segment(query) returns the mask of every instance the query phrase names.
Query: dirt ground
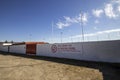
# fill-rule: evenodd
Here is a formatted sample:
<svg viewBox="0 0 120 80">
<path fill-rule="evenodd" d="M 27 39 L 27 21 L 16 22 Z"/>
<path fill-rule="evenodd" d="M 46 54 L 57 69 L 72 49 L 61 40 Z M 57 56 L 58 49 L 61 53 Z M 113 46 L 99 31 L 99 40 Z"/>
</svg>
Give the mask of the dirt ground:
<svg viewBox="0 0 120 80">
<path fill-rule="evenodd" d="M 119 75 L 119 68 L 115 68 L 115 69 L 109 65 L 106 65 L 102 64 L 102 65 L 97 63 L 93 63 L 78 61 L 64 59 L 60 59 L 44 57 L 34 57 L 36 56 L 31 57 L 27 56 L 13 55 L 6 53 L 0 52 L 0 80 L 120 80 Z"/>
</svg>

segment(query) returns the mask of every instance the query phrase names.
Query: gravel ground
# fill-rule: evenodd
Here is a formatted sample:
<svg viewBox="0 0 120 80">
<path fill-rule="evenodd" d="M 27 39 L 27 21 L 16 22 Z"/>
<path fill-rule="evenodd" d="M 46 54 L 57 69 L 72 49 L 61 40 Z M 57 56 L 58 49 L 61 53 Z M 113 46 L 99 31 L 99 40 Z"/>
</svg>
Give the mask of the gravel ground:
<svg viewBox="0 0 120 80">
<path fill-rule="evenodd" d="M 52 58 L 44 57 L 37 57 L 33 56 L 31 57 L 27 56 L 13 55 L 6 53 L 0 52 L 0 80 L 120 80 L 119 75 L 119 68 L 113 68 L 112 66 L 104 64 L 93 63 L 78 61 L 63 59 Z"/>
</svg>

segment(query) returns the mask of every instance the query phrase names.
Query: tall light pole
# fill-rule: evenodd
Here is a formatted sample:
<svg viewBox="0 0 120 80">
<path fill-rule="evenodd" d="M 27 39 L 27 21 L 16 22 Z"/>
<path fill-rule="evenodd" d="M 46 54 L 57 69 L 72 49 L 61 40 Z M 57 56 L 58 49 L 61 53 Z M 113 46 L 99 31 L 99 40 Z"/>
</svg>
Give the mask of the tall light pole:
<svg viewBox="0 0 120 80">
<path fill-rule="evenodd" d="M 99 41 L 99 36 L 97 34 L 97 41 Z"/>
<path fill-rule="evenodd" d="M 118 32 L 118 36 L 120 36 L 120 32 Z"/>
<path fill-rule="evenodd" d="M 72 35 L 71 36 L 71 42 L 73 42 Z"/>
<path fill-rule="evenodd" d="M 83 24 L 83 15 L 81 11 L 81 26 L 82 30 L 81 28 L 82 32 L 82 42 L 84 42 L 84 35 Z"/>
<path fill-rule="evenodd" d="M 82 30 L 81 28 L 82 32 L 82 54 L 84 54 L 84 48 L 83 46 L 84 42 L 83 44 L 84 40 L 84 36 L 83 25 L 83 15 L 81 11 L 81 26 Z"/>
<path fill-rule="evenodd" d="M 89 36 L 87 36 L 87 40 L 89 43 Z"/>
<path fill-rule="evenodd" d="M 112 40 L 110 38 L 110 33 L 108 33 L 108 40 Z"/>
<path fill-rule="evenodd" d="M 118 37 L 119 40 L 120 38 L 120 32 L 118 32 L 119 39 Z"/>
<path fill-rule="evenodd" d="M 63 32 L 59 33 L 61 34 L 61 44 L 62 42 L 62 38 Z"/>
<path fill-rule="evenodd" d="M 31 40 L 32 34 L 29 34 L 30 41 L 33 41 Z"/>
<path fill-rule="evenodd" d="M 53 39 L 54 33 L 53 34 L 54 28 L 54 24 L 52 20 L 52 41 L 53 43 Z"/>
</svg>

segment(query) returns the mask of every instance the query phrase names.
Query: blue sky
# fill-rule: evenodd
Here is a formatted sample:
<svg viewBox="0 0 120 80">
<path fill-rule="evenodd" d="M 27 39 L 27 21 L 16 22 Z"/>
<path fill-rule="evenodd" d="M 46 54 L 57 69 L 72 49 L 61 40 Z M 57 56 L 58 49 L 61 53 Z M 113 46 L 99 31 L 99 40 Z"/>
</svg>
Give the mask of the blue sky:
<svg viewBox="0 0 120 80">
<path fill-rule="evenodd" d="M 12 41 L 10 40 L 17 41 L 37 41 L 56 42 L 60 42 L 61 40 L 61 32 L 63 33 L 62 36 L 62 41 L 65 42 L 76 42 L 81 41 L 82 37 L 81 36 L 81 20 L 82 20 L 84 32 L 85 41 L 102 40 L 107 40 L 120 39 L 120 0 L 0 0 L 0 41 L 6 41 L 4 40 Z M 52 33 L 52 23 L 53 25 L 53 36 Z M 82 13 L 82 18 L 81 16 Z"/>
</svg>

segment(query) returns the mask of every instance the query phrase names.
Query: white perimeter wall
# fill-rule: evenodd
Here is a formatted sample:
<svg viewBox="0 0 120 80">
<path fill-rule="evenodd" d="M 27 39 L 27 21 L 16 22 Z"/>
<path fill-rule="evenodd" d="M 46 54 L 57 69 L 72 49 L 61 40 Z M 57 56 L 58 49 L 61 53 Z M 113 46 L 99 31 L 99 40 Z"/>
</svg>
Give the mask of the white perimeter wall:
<svg viewBox="0 0 120 80">
<path fill-rule="evenodd" d="M 71 43 L 55 44 L 38 44 L 37 47 L 36 55 L 43 56 L 49 56 L 54 57 L 67 58 L 74 59 L 83 60 L 96 61 L 111 62 L 120 63 L 120 40 L 118 41 L 106 41 L 96 42 L 92 42 L 76 43 Z M 26 52 L 26 46 L 24 45 L 12 45 L 14 46 L 10 46 L 10 52 L 14 53 L 18 53 L 25 54 Z M 1 46 L 0 44 L 0 51 L 3 51 L 8 52 L 8 46 Z M 83 45 L 83 50 L 82 48 Z"/>
<path fill-rule="evenodd" d="M 8 46 L 3 46 L 1 43 L 0 47 L 0 51 L 8 52 Z"/>
<path fill-rule="evenodd" d="M 17 53 L 20 54 L 18 53 L 22 54 L 26 54 L 26 45 L 14 45 L 10 46 L 10 52 L 13 53 Z"/>
<path fill-rule="evenodd" d="M 41 45 L 41 44 L 39 44 L 37 45 L 37 55 L 42 55 L 42 56 L 52 56 L 52 57 L 60 57 L 61 58 L 83 59 L 83 57 L 79 57 L 82 56 L 82 52 L 81 52 L 81 45 L 77 45 L 77 43 L 76 44 L 68 44 L 67 42 L 66 44 L 45 44 L 45 45 Z M 56 45 L 57 46 L 57 51 L 54 53 L 52 52 L 52 49 L 51 49 L 52 45 Z M 68 48 L 66 50 L 61 50 L 61 48 L 66 45 L 68 45 L 66 48 Z M 68 49 L 74 47 L 76 48 L 76 51 L 72 51 Z M 65 47 L 64 47 L 65 48 Z M 58 49 L 59 48 L 59 49 Z"/>
<path fill-rule="evenodd" d="M 75 59 L 82 60 L 97 61 L 109 62 L 113 62 L 120 63 L 120 41 L 105 41 L 101 42 L 93 42 L 77 43 L 72 43 L 56 44 L 50 44 L 40 45 L 42 44 L 37 45 L 37 55 L 48 56 L 56 57 L 65 58 Z M 57 49 L 57 51 L 55 53 L 51 51 L 53 50 L 51 49 L 52 45 L 56 45 Z M 82 48 L 83 45 L 83 50 Z"/>
<path fill-rule="evenodd" d="M 86 60 L 100 61 L 107 62 L 116 62 L 120 63 L 120 41 L 104 41 L 102 42 L 87 43 L 84 43 L 84 53 L 83 53 Z"/>
</svg>

